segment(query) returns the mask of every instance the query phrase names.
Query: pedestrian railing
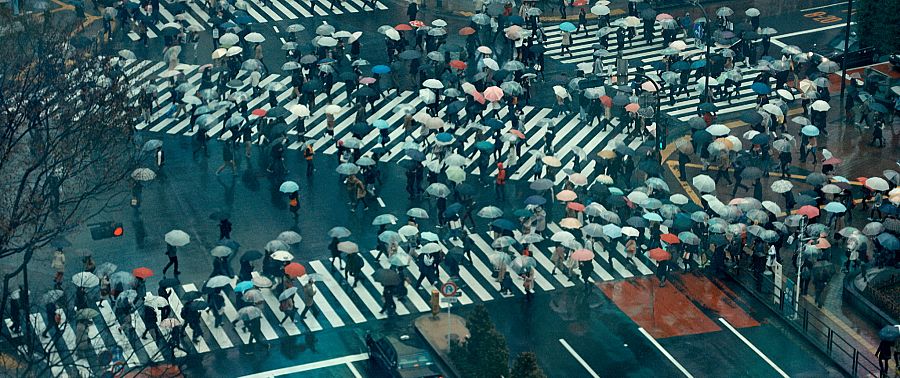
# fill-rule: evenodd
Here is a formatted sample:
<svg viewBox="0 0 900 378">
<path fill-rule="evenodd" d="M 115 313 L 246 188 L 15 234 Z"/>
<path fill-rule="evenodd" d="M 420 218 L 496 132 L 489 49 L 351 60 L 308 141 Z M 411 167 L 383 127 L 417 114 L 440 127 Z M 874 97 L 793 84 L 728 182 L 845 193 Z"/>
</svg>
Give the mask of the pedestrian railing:
<svg viewBox="0 0 900 378">
<path fill-rule="evenodd" d="M 855 377 L 879 377 L 879 366 L 871 352 L 857 343 L 848 335 L 844 333 L 811 302 L 802 296 L 797 306 L 793 305 L 796 287 L 790 282 L 780 285 L 776 285 L 772 275 L 762 275 L 761 282 L 757 283 L 751 275 L 744 271 L 738 272 L 730 271 L 731 277 L 740 283 L 751 293 L 764 303 L 788 324 L 801 334 L 847 373 Z"/>
</svg>

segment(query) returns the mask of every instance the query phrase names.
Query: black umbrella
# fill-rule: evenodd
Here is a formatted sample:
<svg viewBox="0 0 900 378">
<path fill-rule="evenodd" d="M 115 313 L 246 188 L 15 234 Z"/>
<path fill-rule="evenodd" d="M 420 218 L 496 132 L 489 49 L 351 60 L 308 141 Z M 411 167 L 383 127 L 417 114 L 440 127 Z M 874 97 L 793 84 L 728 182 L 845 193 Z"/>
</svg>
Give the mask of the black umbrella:
<svg viewBox="0 0 900 378">
<path fill-rule="evenodd" d="M 659 162 L 654 159 L 645 158 L 641 160 L 638 165 L 638 169 L 642 170 L 652 176 L 659 174 L 661 170 L 661 166 Z"/>
<path fill-rule="evenodd" d="M 311 93 L 319 91 L 323 89 L 323 84 L 320 80 L 316 79 L 313 79 L 303 84 L 302 91 L 304 92 Z"/>
<path fill-rule="evenodd" d="M 402 281 L 399 275 L 396 271 L 389 269 L 382 269 L 384 268 L 376 270 L 373 274 L 373 279 L 378 282 L 385 286 L 395 286 L 399 285 Z"/>
<path fill-rule="evenodd" d="M 679 213 L 674 217 L 672 228 L 678 231 L 688 231 L 692 229 L 694 223 L 692 219 L 691 219 L 689 215 L 683 213 Z"/>
<path fill-rule="evenodd" d="M 411 160 L 419 162 L 424 161 L 425 157 L 425 154 L 421 151 L 420 151 L 413 149 L 407 149 L 403 151 L 405 155 L 409 157 Z"/>
<path fill-rule="evenodd" d="M 464 206 L 460 203 L 457 202 L 452 204 L 447 207 L 443 214 L 446 217 L 450 217 L 456 215 L 458 215 L 464 208 Z"/>
<path fill-rule="evenodd" d="M 259 259 L 263 257 L 263 253 L 257 250 L 248 250 L 241 256 L 240 261 L 254 261 Z"/>
<path fill-rule="evenodd" d="M 740 116 L 740 120 L 749 124 L 754 125 L 762 122 L 763 118 L 761 114 L 754 110 L 749 110 L 744 112 Z"/>
<path fill-rule="evenodd" d="M 371 126 L 368 123 L 364 122 L 355 122 L 349 129 L 352 134 L 359 135 L 365 135 L 371 130 Z"/>
<path fill-rule="evenodd" d="M 543 54 L 546 49 L 543 45 L 544 44 L 537 44 L 530 47 L 531 52 L 537 55 Z"/>
<path fill-rule="evenodd" d="M 201 311 L 206 309 L 210 307 L 209 306 L 207 302 L 202 300 L 196 300 L 198 301 L 193 301 L 189 303 L 188 303 L 186 307 L 190 310 L 195 311 Z"/>
<path fill-rule="evenodd" d="M 363 86 L 356 90 L 354 94 L 355 97 L 359 98 L 375 96 L 376 94 L 375 90 L 368 86 Z"/>
<path fill-rule="evenodd" d="M 420 164 L 420 162 L 415 160 L 407 159 L 403 159 L 398 162 L 399 165 L 404 168 L 408 170 L 411 170 L 417 168 Z"/>
<path fill-rule="evenodd" d="M 358 76 L 356 73 L 348 71 L 349 72 L 344 72 L 340 73 L 338 77 L 342 81 L 351 81 L 355 82 L 357 80 Z"/>
<path fill-rule="evenodd" d="M 160 281 L 159 284 L 160 287 L 171 288 L 180 285 L 180 283 L 178 279 L 171 277 L 167 278 L 165 278 Z"/>
<path fill-rule="evenodd" d="M 472 195 L 476 193 L 476 191 L 475 187 L 470 184 L 466 183 L 462 183 L 462 184 L 457 185 L 456 189 L 460 194 L 465 196 Z"/>
<path fill-rule="evenodd" d="M 282 106 L 278 106 L 276 107 L 268 110 L 266 114 L 266 117 L 273 118 L 284 118 L 290 115 L 291 114 L 289 110 L 288 110 Z"/>
<path fill-rule="evenodd" d="M 770 137 L 766 134 L 762 134 L 762 133 L 754 136 L 751 140 L 752 144 L 764 145 L 768 144 Z"/>
<path fill-rule="evenodd" d="M 188 302 L 196 300 L 201 298 L 202 294 L 198 291 L 190 291 L 188 292 L 187 292 L 181 296 L 182 301 Z"/>
<path fill-rule="evenodd" d="M 284 122 L 273 125 L 270 130 L 269 135 L 280 135 L 286 133 L 288 129 L 288 125 Z"/>
<path fill-rule="evenodd" d="M 764 175 L 763 174 L 762 170 L 756 167 L 749 167 L 745 169 L 744 170 L 741 176 L 741 177 L 745 179 L 754 180 L 762 177 Z"/>
<path fill-rule="evenodd" d="M 631 148 L 624 144 L 619 144 L 615 146 L 614 151 L 619 154 L 625 156 L 631 156 L 635 155 L 635 151 Z"/>
<path fill-rule="evenodd" d="M 613 105 L 618 106 L 623 106 L 629 103 L 629 98 L 625 94 L 619 93 L 618 92 L 613 99 Z"/>
<path fill-rule="evenodd" d="M 461 110 L 465 108 L 466 104 L 466 102 L 465 101 L 457 100 L 448 105 L 446 109 L 447 114 L 452 114 L 457 113 Z"/>
<path fill-rule="evenodd" d="M 698 130 L 692 134 L 692 140 L 699 145 L 704 145 L 712 141 L 714 137 L 710 133 L 705 130 Z"/>
<path fill-rule="evenodd" d="M 401 52 L 399 55 L 400 59 L 407 60 L 417 59 L 422 57 L 422 55 L 419 51 L 415 50 L 408 50 Z"/>
</svg>

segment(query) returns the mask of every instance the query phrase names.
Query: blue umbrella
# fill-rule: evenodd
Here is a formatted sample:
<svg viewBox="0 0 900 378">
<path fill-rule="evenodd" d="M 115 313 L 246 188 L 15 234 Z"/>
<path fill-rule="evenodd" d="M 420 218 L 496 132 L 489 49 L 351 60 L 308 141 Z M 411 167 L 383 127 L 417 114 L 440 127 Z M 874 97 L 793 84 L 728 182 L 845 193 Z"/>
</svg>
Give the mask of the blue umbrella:
<svg viewBox="0 0 900 378">
<path fill-rule="evenodd" d="M 336 60 L 332 58 L 325 58 L 318 61 L 318 64 L 325 64 L 332 63 L 336 62 Z"/>
<path fill-rule="evenodd" d="M 563 31 L 570 32 L 577 30 L 577 27 L 573 24 L 569 22 L 564 22 L 559 25 L 559 29 Z"/>
<path fill-rule="evenodd" d="M 483 119 L 483 124 L 493 129 L 500 129 L 504 127 L 504 123 L 501 121 L 495 118 L 489 118 L 484 120 Z"/>
<path fill-rule="evenodd" d="M 295 192 L 299 190 L 299 186 L 296 182 L 292 181 L 284 181 L 286 182 L 282 183 L 279 189 L 282 193 L 291 193 Z"/>
<path fill-rule="evenodd" d="M 415 161 L 424 161 L 425 157 L 424 153 L 420 151 L 412 149 L 406 149 L 408 150 L 404 150 L 404 153 L 411 159 Z"/>
<path fill-rule="evenodd" d="M 510 220 L 500 218 L 502 219 L 497 219 L 492 222 L 491 223 L 492 226 L 499 229 L 510 231 L 514 230 L 516 227 L 514 222 Z"/>
<path fill-rule="evenodd" d="M 373 74 L 385 74 L 391 72 L 391 68 L 389 66 L 383 65 L 375 65 L 377 66 L 373 66 L 371 70 Z"/>
<path fill-rule="evenodd" d="M 245 25 L 250 24 L 254 21 L 253 20 L 252 18 L 246 15 L 240 15 L 234 19 L 234 22 L 238 24 L 239 25 Z"/>
<path fill-rule="evenodd" d="M 622 235 L 621 228 L 618 226 L 614 224 L 607 224 L 602 227 L 604 235 L 612 239 L 621 237 Z"/>
<path fill-rule="evenodd" d="M 240 282 L 235 286 L 234 291 L 237 292 L 241 292 L 241 293 L 254 287 L 254 285 L 252 281 L 242 281 L 244 282 Z"/>
<path fill-rule="evenodd" d="M 390 128 L 390 126 L 387 121 L 380 119 L 377 120 L 373 122 L 373 124 L 374 127 L 380 129 L 386 129 Z"/>
<path fill-rule="evenodd" d="M 531 195 L 524 200 L 524 203 L 528 205 L 537 205 L 539 206 L 545 204 L 547 200 L 543 197 L 538 195 Z"/>
<path fill-rule="evenodd" d="M 227 21 L 223 23 L 219 26 L 223 29 L 228 29 L 232 28 L 237 27 L 237 24 L 232 21 Z"/>
<path fill-rule="evenodd" d="M 529 217 L 533 215 L 532 211 L 531 211 L 527 209 L 518 209 L 514 210 L 513 215 L 520 218 L 525 218 Z"/>
<path fill-rule="evenodd" d="M 494 147 L 493 143 L 486 141 L 480 141 L 475 144 L 476 148 L 482 151 L 493 151 Z"/>
<path fill-rule="evenodd" d="M 461 212 L 464 208 L 462 204 L 457 202 L 452 204 L 447 207 L 443 214 L 445 217 L 449 217 L 457 214 Z"/>
<path fill-rule="evenodd" d="M 891 251 L 895 251 L 900 250 L 900 240 L 892 234 L 885 232 L 883 232 L 876 237 L 877 240 L 882 246 L 884 248 Z"/>
<path fill-rule="evenodd" d="M 769 95 L 772 91 L 771 87 L 768 84 L 760 82 L 756 82 L 751 85 L 751 87 L 752 91 L 758 94 L 763 95 Z"/>
<path fill-rule="evenodd" d="M 514 25 L 524 25 L 525 21 L 523 17 L 516 15 L 511 16 L 507 17 L 507 22 Z"/>
<path fill-rule="evenodd" d="M 819 135 L 820 133 L 819 129 L 816 126 L 812 125 L 808 125 L 806 126 L 805 126 L 801 129 L 801 133 L 807 136 L 814 137 Z"/>
<path fill-rule="evenodd" d="M 436 135 L 435 139 L 440 142 L 444 143 L 448 143 L 452 142 L 453 138 L 454 138 L 453 135 L 445 132 L 443 132 Z"/>
<path fill-rule="evenodd" d="M 671 66 L 671 69 L 675 71 L 680 71 L 690 69 L 691 67 L 689 63 L 685 61 L 678 61 Z"/>
<path fill-rule="evenodd" d="M 659 214 L 653 213 L 647 213 L 643 215 L 643 218 L 651 221 L 662 222 L 662 218 Z"/>
<path fill-rule="evenodd" d="M 697 69 L 705 67 L 707 63 L 705 59 L 700 59 L 702 60 L 698 60 L 691 63 L 690 68 L 693 69 Z"/>
</svg>

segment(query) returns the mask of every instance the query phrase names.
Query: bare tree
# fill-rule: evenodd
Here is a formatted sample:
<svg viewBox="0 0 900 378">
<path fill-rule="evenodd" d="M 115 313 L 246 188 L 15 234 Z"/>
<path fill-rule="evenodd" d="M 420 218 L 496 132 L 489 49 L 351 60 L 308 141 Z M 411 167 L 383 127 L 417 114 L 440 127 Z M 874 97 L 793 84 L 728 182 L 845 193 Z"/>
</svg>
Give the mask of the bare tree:
<svg viewBox="0 0 900 378">
<path fill-rule="evenodd" d="M 130 100 L 131 83 L 118 67 L 114 58 L 98 56 L 92 49 L 75 49 L 68 42 L 76 23 L 44 22 L 27 17 L 15 18 L 0 14 L 0 25 L 18 25 L 0 32 L 0 107 L 0 256 L 5 265 L 15 267 L 3 275 L 0 308 L 6 313 L 11 288 L 21 284 L 28 288 L 28 266 L 35 252 L 74 229 L 96 220 L 99 215 L 122 203 L 129 172 L 134 166 L 135 150 L 132 140 L 135 111 Z M 20 299 L 23 312 L 34 307 L 28 290 L 22 290 Z M 29 352 L 40 342 L 27 334 L 22 345 Z M 24 353 L 23 361 L 26 365 L 34 362 L 35 353 Z"/>
</svg>

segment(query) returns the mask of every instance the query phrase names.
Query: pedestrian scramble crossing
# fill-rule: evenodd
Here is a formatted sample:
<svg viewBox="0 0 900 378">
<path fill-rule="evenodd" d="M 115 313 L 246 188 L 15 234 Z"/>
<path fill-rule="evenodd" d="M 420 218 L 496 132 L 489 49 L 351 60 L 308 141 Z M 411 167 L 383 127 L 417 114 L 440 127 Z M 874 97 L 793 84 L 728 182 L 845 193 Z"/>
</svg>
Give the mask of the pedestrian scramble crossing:
<svg viewBox="0 0 900 378">
<path fill-rule="evenodd" d="M 615 73 L 617 51 L 622 50 L 623 58 L 628 61 L 639 59 L 644 63 L 644 72 L 656 72 L 651 64 L 661 61 L 664 57 L 660 52 L 667 46 L 663 46 L 662 30 L 657 23 L 652 41 L 648 43 L 644 38 L 643 28 L 639 26 L 631 44 L 626 37 L 624 46 L 619 46 L 614 34 L 608 35 L 608 51 L 613 55 L 601 58 L 605 70 L 611 69 Z M 599 43 L 597 35 L 598 27 L 595 21 L 577 33 L 572 33 L 572 44 L 569 49 L 571 54 L 561 52 L 562 33 L 557 24 L 545 27 L 547 39 L 544 45 L 546 49 L 546 56 L 566 64 L 594 63 L 593 45 Z M 745 66 L 742 62 L 735 61 L 735 66 L 743 76 L 738 89 L 734 94 L 731 101 L 723 100 L 713 102 L 719 107 L 718 115 L 744 111 L 755 107 L 756 94 L 749 88 L 753 80 L 760 72 L 757 68 Z M 696 108 L 700 101 L 698 82 L 692 78 L 688 86 L 689 96 L 686 98 L 682 95 L 676 97 L 674 104 L 670 99 L 668 88 L 660 79 L 656 81 L 665 88 L 660 91 L 661 99 L 661 111 L 685 122 L 696 114 Z M 686 57 L 705 54 L 705 50 L 697 47 L 694 43 L 694 39 L 679 32 L 677 39 L 686 42 L 687 48 L 680 53 Z M 634 72 L 638 69 L 629 65 L 629 74 Z M 722 48 L 714 45 L 711 50 L 714 52 Z M 773 84 L 775 79 L 770 79 Z"/>
<path fill-rule="evenodd" d="M 517 165 L 506 167 L 511 179 L 531 179 L 531 173 L 540 154 L 529 153 L 547 151 L 561 160 L 563 165 L 557 174 L 557 182 L 566 178 L 563 170 L 574 166 L 577 154 L 590 157 L 603 150 L 612 150 L 619 142 L 635 149 L 645 141 L 624 132 L 624 125 L 614 118 L 605 130 L 598 126 L 588 126 L 579 119 L 577 112 L 561 113 L 542 107 L 524 106 L 521 120 L 524 126 L 522 130 L 526 137 Z M 377 101 L 373 111 L 368 113 L 367 123 L 371 124 L 380 118 L 391 124 L 390 141 L 385 147 L 388 152 L 380 159 L 384 162 L 397 162 L 402 159 L 404 146 L 409 139 L 404 136 L 402 113 L 393 112 L 398 105 L 407 104 L 420 110 L 426 107 L 416 91 L 402 91 L 396 96 L 392 90 L 390 95 Z M 141 122 L 135 127 L 139 130 L 191 136 L 195 133 L 190 124 L 190 117 L 174 118 L 163 117 L 172 105 L 169 83 L 161 80 L 158 87 L 159 106 L 155 109 L 151 123 Z M 316 152 L 330 154 L 337 152 L 335 142 L 327 135 L 324 109 L 326 94 L 319 94 L 315 101 L 315 106 L 305 123 L 307 127 L 305 138 L 312 143 Z M 345 111 L 335 116 L 335 139 L 344 139 L 351 136 L 350 128 L 354 123 L 355 116 L 348 105 L 348 93 L 342 81 L 334 85 L 332 103 L 343 105 Z M 475 148 L 476 136 L 475 127 L 461 127 L 456 130 L 457 137 L 464 140 L 464 149 L 460 154 L 469 158 L 470 164 L 464 169 L 471 174 L 481 174 L 476 163 L 483 153 Z M 156 74 L 165 70 L 165 63 L 145 61 L 130 61 L 124 70 L 137 82 L 153 80 Z M 218 121 L 206 132 L 210 137 L 223 139 L 231 136 L 230 132 L 224 129 L 223 121 L 227 114 L 227 110 L 219 110 L 212 114 Z M 363 152 L 379 146 L 379 130 L 372 130 L 361 138 Z M 258 108 L 269 109 L 268 96 L 263 90 L 260 95 L 248 100 L 248 111 Z M 271 73 L 260 80 L 261 87 L 277 82 L 289 87 L 291 77 Z M 188 82 L 198 85 L 201 74 L 195 66 L 189 66 L 184 71 Z M 288 88 L 277 96 L 280 107 L 296 104 Z M 304 144 L 293 129 L 288 132 L 291 142 L 288 149 L 300 149 Z M 592 159 L 581 159 L 585 162 L 583 168 L 586 175 L 592 174 L 596 164 Z M 506 106 L 498 111 L 499 118 L 506 120 L 511 116 Z M 246 86 L 238 89 L 252 94 L 248 78 L 240 76 Z M 286 120 L 289 126 L 296 122 L 296 116 L 290 115 Z M 507 160 L 507 144 L 500 159 Z M 437 114 L 442 117 L 447 109 L 443 106 Z M 494 174 L 495 164 L 489 164 L 490 174 Z M 511 122 L 506 121 L 504 132 L 511 127 Z M 258 138 L 258 130 L 254 127 L 254 139 Z M 466 113 L 462 109 L 460 119 Z M 552 139 L 546 136 L 552 132 Z"/>
<path fill-rule="evenodd" d="M 94 307 L 100 314 L 89 321 L 87 331 L 89 346 L 78 350 L 75 324 L 62 311 L 60 332 L 51 330 L 48 337 L 41 337 L 48 321 L 43 313 L 31 313 L 32 330 L 47 354 L 51 372 L 56 377 L 97 377 L 107 366 L 96 366 L 106 352 L 121 351 L 120 360 L 125 367 L 132 368 L 163 362 L 171 358 L 168 330 L 161 323 L 162 336 L 158 339 L 149 334 L 146 339 L 140 337 L 147 326 L 139 315 L 144 309 L 138 307 L 130 319 L 114 312 L 113 305 L 105 299 Z M 280 288 L 261 288 L 263 300 L 255 305 L 262 311 L 260 341 L 269 342 L 278 339 L 385 319 L 389 315 L 381 313 L 383 286 L 372 278 L 376 269 L 393 269 L 385 255 L 376 260 L 377 250 L 361 250 L 364 263 L 358 285 L 352 285 L 353 278 L 345 280 L 338 260 L 333 265 L 330 260 L 304 261 L 309 275 L 315 274 L 318 294 L 314 297 L 315 307 L 303 320 L 281 322 L 285 315 L 280 309 L 278 297 L 281 293 Z M 439 270 L 440 284 L 452 280 L 460 286 L 459 304 L 464 305 L 510 297 L 522 297 L 525 291 L 520 277 L 510 271 L 514 286 L 511 294 L 501 293 L 490 256 L 497 253 L 491 246 L 492 237 L 480 221 L 477 229 L 467 229 L 474 246 L 470 259 L 461 263 L 458 277 L 451 277 L 443 264 Z M 225 305 L 222 326 L 216 326 L 214 316 L 206 311 L 201 311 L 201 335 L 192 341 L 195 335 L 188 326 L 182 344 L 188 353 L 175 349 L 175 358 L 196 353 L 200 354 L 231 348 L 246 348 L 251 336 L 240 324 L 234 289 L 237 282 L 234 278 L 223 290 Z M 624 244 L 615 243 L 615 250 L 603 251 L 600 243 L 594 242 L 598 257 L 592 262 L 595 271 L 588 281 L 595 283 L 652 274 L 656 263 L 639 255 L 632 264 L 626 262 Z M 533 245 L 532 254 L 536 261 L 534 290 L 536 295 L 582 285 L 577 268 L 568 275 L 559 270 L 553 273 L 554 265 L 550 258 L 553 247 L 548 235 L 561 229 L 554 223 L 548 223 L 547 240 Z M 419 290 L 412 287 L 420 273 L 414 262 L 405 269 L 408 296 L 396 302 L 397 316 L 414 315 L 430 312 L 430 292 L 438 288 L 425 280 Z M 180 320 L 181 308 L 187 304 L 183 299 L 188 292 L 202 291 L 204 283 L 184 283 L 174 288 L 168 299 L 174 317 Z M 443 250 L 462 245 L 462 240 L 450 239 L 439 242 Z M 304 302 L 297 293 L 293 300 L 299 311 L 304 311 Z M 23 337 L 22 333 L 12 333 L 10 320 L 5 318 L 6 330 L 15 337 Z M 301 276 L 300 281 L 305 284 L 309 279 Z M 609 253 L 614 256 L 610 265 Z M 441 302 L 443 308 L 449 305 Z"/>
<path fill-rule="evenodd" d="M 252 19 L 252 23 L 264 23 L 315 17 L 323 17 L 353 13 L 370 12 L 378 10 L 387 10 L 388 8 L 383 2 L 376 0 L 249 0 L 238 0 L 237 4 L 241 5 L 238 10 L 242 9 Z M 202 30 L 210 29 L 210 17 L 216 15 L 206 4 L 200 1 L 177 1 L 185 7 L 183 12 L 172 11 L 169 9 L 181 9 L 181 5 L 174 5 L 170 2 L 161 1 L 159 11 L 160 19 L 155 25 L 151 25 L 148 31 L 148 38 L 157 38 L 165 24 L 182 20 L 193 26 L 198 27 Z M 133 31 L 127 34 L 132 41 L 138 41 L 141 37 Z"/>
</svg>

